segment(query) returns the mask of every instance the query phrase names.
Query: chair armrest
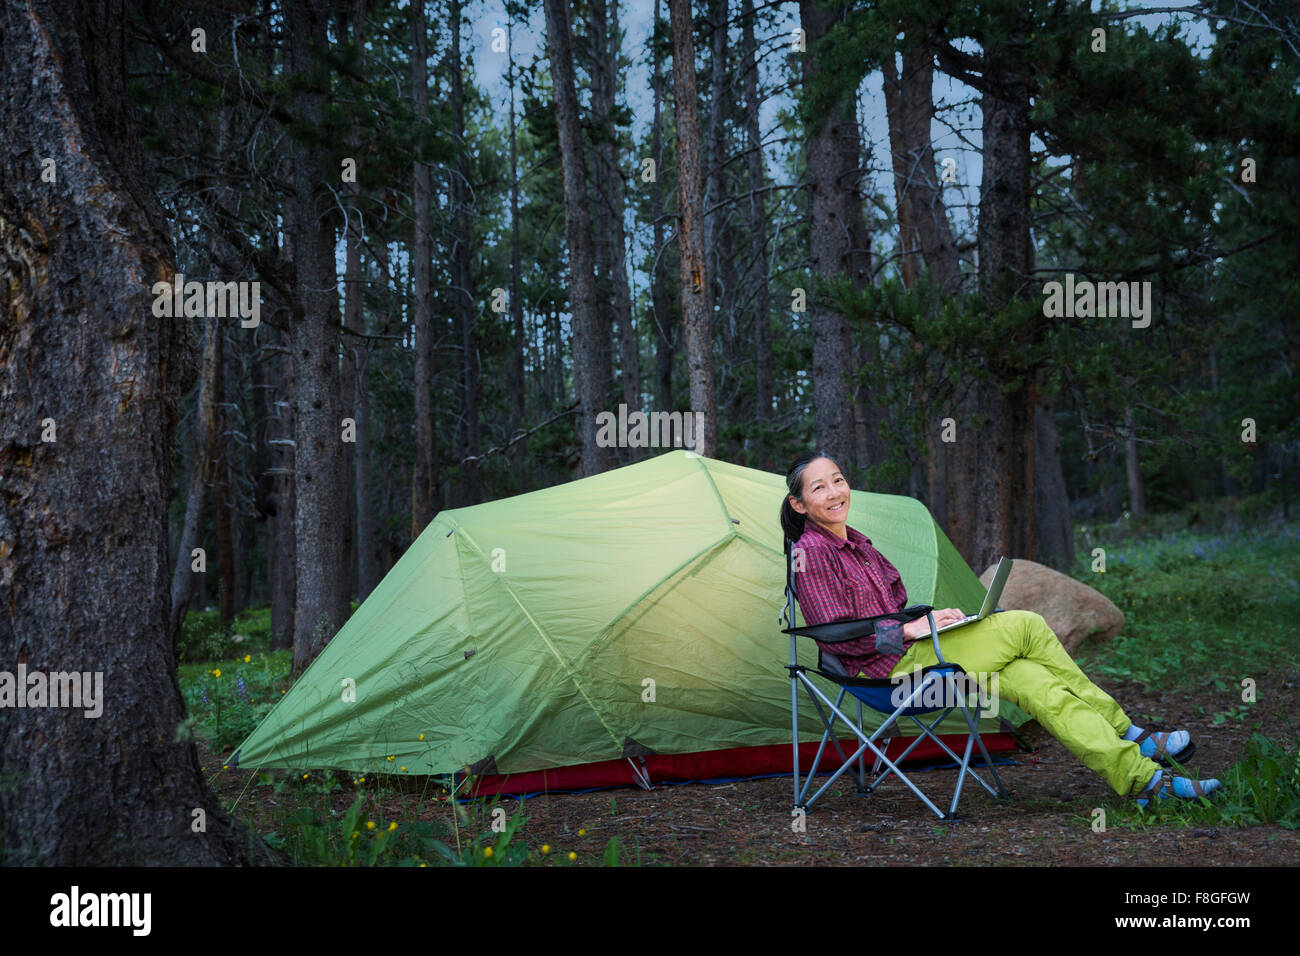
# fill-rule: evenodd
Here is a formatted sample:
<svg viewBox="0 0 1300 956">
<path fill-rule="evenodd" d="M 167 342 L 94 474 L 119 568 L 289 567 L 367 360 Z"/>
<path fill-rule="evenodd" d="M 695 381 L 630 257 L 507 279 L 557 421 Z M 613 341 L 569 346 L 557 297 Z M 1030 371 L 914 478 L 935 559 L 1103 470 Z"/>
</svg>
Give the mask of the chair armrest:
<svg viewBox="0 0 1300 956">
<path fill-rule="evenodd" d="M 781 629 L 783 633 L 812 638 L 819 643 L 828 644 L 842 643 L 874 634 L 874 624 L 877 620 L 890 619 L 906 623 L 924 615 L 929 615 L 934 608 L 926 605 L 915 605 L 901 611 L 888 613 L 860 619 L 843 620 L 799 627 Z M 931 617 L 932 633 L 934 629 Z"/>
</svg>

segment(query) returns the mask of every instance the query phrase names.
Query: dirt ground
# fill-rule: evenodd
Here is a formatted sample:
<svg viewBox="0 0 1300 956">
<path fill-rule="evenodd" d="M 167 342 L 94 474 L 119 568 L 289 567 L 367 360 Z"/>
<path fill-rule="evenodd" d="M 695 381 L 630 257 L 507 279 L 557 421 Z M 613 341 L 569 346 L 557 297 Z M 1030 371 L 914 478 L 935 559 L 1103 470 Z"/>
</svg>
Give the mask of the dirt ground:
<svg viewBox="0 0 1300 956">
<path fill-rule="evenodd" d="M 607 841 L 617 833 L 624 848 L 623 861 L 652 865 L 832 865 L 841 864 L 966 865 L 1131 865 L 1165 867 L 1300 864 L 1300 832 L 1273 825 L 1246 827 L 1187 827 L 1172 821 L 1139 829 L 1111 825 L 1099 834 L 1090 827 L 1095 807 L 1115 808 L 1117 799 L 1103 781 L 1033 723 L 1025 735 L 1035 752 L 1010 754 L 1017 764 L 997 768 L 1012 800 L 997 801 L 968 779 L 955 821 L 941 821 L 894 778 L 872 796 L 857 795 L 853 781 L 843 777 L 807 816 L 804 834 L 791 828 L 792 783 L 789 776 L 723 784 L 660 785 L 650 791 L 626 788 L 582 794 L 543 794 L 523 801 L 527 821 L 521 835 L 533 849 L 547 842 L 557 854 L 578 853 L 578 864 L 601 864 Z M 1147 690 L 1138 685 L 1098 681 L 1144 727 L 1138 716 L 1155 715 L 1157 729 L 1188 728 L 1198 749 L 1189 766 L 1200 776 L 1216 776 L 1233 763 L 1255 727 L 1278 740 L 1292 740 L 1300 673 L 1265 674 L 1258 684 L 1259 701 L 1284 701 L 1284 707 L 1262 705 L 1245 720 L 1213 726 L 1208 706 L 1199 717 L 1195 694 Z M 220 772 L 212 783 L 227 807 L 239 796 L 241 815 L 259 824 L 276 798 L 269 787 L 246 787 L 248 771 Z M 915 779 L 932 800 L 945 807 L 957 775 L 953 768 L 920 772 Z M 220 759 L 199 743 L 200 757 L 208 773 L 220 770 Z M 431 801 L 427 816 L 449 820 L 449 810 Z M 346 809 L 354 795 L 336 792 L 337 809 Z M 507 798 L 502 804 L 512 814 L 519 803 Z"/>
</svg>

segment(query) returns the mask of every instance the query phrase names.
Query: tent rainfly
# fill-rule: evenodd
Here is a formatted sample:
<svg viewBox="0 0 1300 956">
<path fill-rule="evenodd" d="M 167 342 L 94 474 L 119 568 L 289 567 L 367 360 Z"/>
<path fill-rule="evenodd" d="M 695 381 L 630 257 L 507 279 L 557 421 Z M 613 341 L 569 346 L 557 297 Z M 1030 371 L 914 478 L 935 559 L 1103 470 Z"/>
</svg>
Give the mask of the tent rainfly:
<svg viewBox="0 0 1300 956">
<path fill-rule="evenodd" d="M 785 772 L 791 767 L 789 642 L 780 631 L 785 569 L 778 510 L 785 491 L 784 477 L 677 450 L 602 474 L 507 499 L 440 512 L 228 762 L 248 768 L 337 768 L 360 773 L 471 774 L 476 793 L 520 792 Z M 921 502 L 907 497 L 854 491 L 849 521 L 899 568 L 911 602 L 976 609 L 985 590 Z M 999 716 L 980 718 L 991 751 L 1012 748 L 1012 731 L 1028 716 L 1004 701 Z M 810 742 L 820 738 L 821 722 L 805 698 L 799 724 Z M 938 728 L 952 747 L 966 727 L 958 714 Z M 815 665 L 815 644 L 801 640 L 800 663 Z M 940 753 L 928 741 L 912 753 L 919 759 Z M 911 740 L 895 739 L 891 756 Z"/>
</svg>

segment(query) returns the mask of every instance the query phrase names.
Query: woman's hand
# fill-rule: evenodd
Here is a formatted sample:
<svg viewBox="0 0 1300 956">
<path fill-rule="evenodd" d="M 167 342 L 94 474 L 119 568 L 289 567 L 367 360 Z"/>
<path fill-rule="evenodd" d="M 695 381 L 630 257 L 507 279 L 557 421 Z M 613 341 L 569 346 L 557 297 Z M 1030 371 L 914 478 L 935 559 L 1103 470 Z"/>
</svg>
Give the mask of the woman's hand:
<svg viewBox="0 0 1300 956">
<path fill-rule="evenodd" d="M 929 622 L 926 617 L 922 616 L 904 625 L 904 639 L 914 640 L 929 636 L 930 632 Z M 961 610 L 952 608 L 936 609 L 932 612 L 935 620 L 936 629 L 944 627 L 948 624 L 957 622 L 966 616 Z"/>
</svg>

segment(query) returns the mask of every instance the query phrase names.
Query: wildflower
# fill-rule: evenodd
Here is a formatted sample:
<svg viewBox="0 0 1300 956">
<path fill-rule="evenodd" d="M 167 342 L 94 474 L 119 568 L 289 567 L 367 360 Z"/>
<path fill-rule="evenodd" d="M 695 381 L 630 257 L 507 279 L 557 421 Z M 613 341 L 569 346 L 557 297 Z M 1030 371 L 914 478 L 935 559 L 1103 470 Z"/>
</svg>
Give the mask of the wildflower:
<svg viewBox="0 0 1300 956">
<path fill-rule="evenodd" d="M 492 847 L 487 847 L 484 851 L 485 858 L 491 859 L 494 851 Z"/>
<path fill-rule="evenodd" d="M 302 775 L 302 779 L 308 779 L 309 775 L 307 772 Z"/>
<path fill-rule="evenodd" d="M 221 672 L 219 668 L 212 670 L 213 676 L 218 678 L 221 676 Z"/>
<path fill-rule="evenodd" d="M 406 772 L 407 767 L 403 765 L 403 766 L 399 767 L 401 772 Z"/>
<path fill-rule="evenodd" d="M 359 836 L 359 831 L 354 831 L 353 830 L 351 839 L 356 840 Z"/>
<path fill-rule="evenodd" d="M 422 733 L 421 732 L 418 739 L 422 741 L 424 738 L 424 734 Z"/>
<path fill-rule="evenodd" d="M 243 658 L 245 663 L 249 663 L 251 660 L 251 655 L 247 655 Z"/>
<path fill-rule="evenodd" d="M 376 826 L 375 821 L 366 821 L 366 829 L 373 830 Z"/>
<path fill-rule="evenodd" d="M 568 859 L 571 861 L 576 861 L 577 857 L 576 852 L 571 851 L 568 855 Z"/>
<path fill-rule="evenodd" d="M 391 755 L 386 758 L 387 761 L 391 762 L 395 760 L 395 755 Z"/>
<path fill-rule="evenodd" d="M 361 783 L 365 783 L 366 779 L 364 776 L 360 778 L 359 782 Z"/>
<path fill-rule="evenodd" d="M 586 832 L 585 828 L 580 828 L 578 831 L 578 835 L 581 836 L 585 836 Z"/>
<path fill-rule="evenodd" d="M 549 854 L 551 848 L 549 844 L 542 844 L 541 851 L 544 855 Z"/>
<path fill-rule="evenodd" d="M 390 822 L 388 829 L 389 832 L 396 830 L 398 826 L 397 822 L 393 821 L 394 822 Z"/>
</svg>

